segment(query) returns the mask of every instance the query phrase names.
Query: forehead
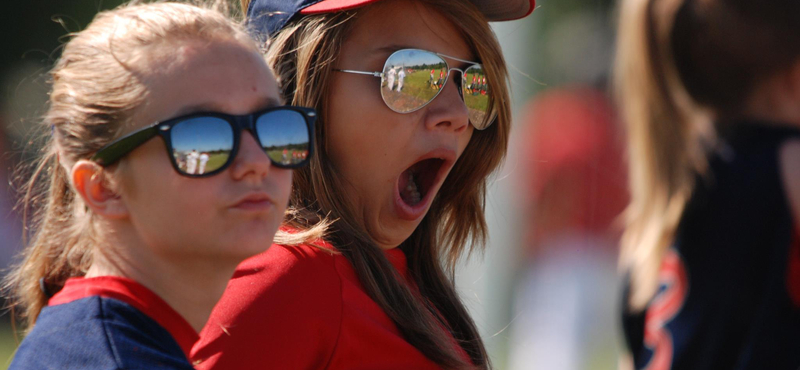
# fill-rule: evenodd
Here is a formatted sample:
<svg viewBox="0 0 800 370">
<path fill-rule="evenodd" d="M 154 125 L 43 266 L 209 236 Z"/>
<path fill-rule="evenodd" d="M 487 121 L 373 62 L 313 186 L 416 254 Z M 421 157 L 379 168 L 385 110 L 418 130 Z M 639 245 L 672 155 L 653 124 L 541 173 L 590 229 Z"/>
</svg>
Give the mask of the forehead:
<svg viewBox="0 0 800 370">
<path fill-rule="evenodd" d="M 449 19 L 434 8 L 421 2 L 413 0 L 388 0 L 378 2 L 364 9 L 358 16 L 345 42 L 345 49 L 359 49 L 368 52 L 394 45 L 398 46 L 424 49 L 468 60 L 475 60 L 475 56 L 461 32 Z"/>
<path fill-rule="evenodd" d="M 136 114 L 143 116 L 142 122 L 158 121 L 197 111 L 216 111 L 232 114 L 246 114 L 265 107 L 271 101 L 279 100 L 277 84 L 275 79 L 266 63 L 256 50 L 239 43 L 230 41 L 200 42 L 190 41 L 168 48 L 168 58 L 156 58 L 142 67 L 143 80 L 149 92 L 147 107 Z"/>
</svg>

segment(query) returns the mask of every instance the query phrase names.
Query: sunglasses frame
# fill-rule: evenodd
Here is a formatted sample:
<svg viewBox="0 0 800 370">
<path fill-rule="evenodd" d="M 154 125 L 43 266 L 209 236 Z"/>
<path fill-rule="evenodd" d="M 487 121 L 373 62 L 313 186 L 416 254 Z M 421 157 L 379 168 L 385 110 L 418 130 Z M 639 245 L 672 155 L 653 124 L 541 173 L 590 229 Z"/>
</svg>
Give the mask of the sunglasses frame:
<svg viewBox="0 0 800 370">
<path fill-rule="evenodd" d="M 383 70 L 386 70 L 389 60 L 397 54 L 402 52 L 413 51 L 429 53 L 440 57 L 447 69 L 447 73 L 441 86 L 433 97 L 419 107 L 409 111 L 399 111 L 389 105 L 381 90 L 381 97 L 387 107 L 396 113 L 405 114 L 416 112 L 429 104 L 438 97 L 441 92 L 446 86 L 452 70 L 458 70 L 461 74 L 461 81 L 458 87 L 459 95 L 464 103 L 466 104 L 462 89 L 466 79 L 466 71 L 470 68 L 477 65 L 484 69 L 483 63 L 466 60 L 444 54 L 421 49 L 406 48 L 397 50 L 390 54 L 384 63 Z M 334 71 L 354 74 L 367 75 L 380 78 L 382 83 L 385 75 L 382 71 L 364 71 L 345 69 L 339 69 L 333 68 Z M 488 124 L 483 127 L 479 127 L 476 123 L 470 121 L 474 128 L 478 130 L 483 130 L 491 126 L 496 118 L 496 112 L 493 108 L 485 114 L 491 115 L 491 119 L 487 120 Z M 462 69 L 448 66 L 447 59 L 451 59 L 457 61 L 470 64 L 467 68 Z"/>
<path fill-rule="evenodd" d="M 258 144 L 263 148 L 257 133 L 256 124 L 259 117 L 272 112 L 289 110 L 300 113 L 305 122 L 309 137 L 309 151 L 307 156 L 302 162 L 288 165 L 277 163 L 268 156 L 271 164 L 279 168 L 288 169 L 298 168 L 307 164 L 313 155 L 316 112 L 313 108 L 286 105 L 267 108 L 250 114 L 242 115 L 233 115 L 215 112 L 199 112 L 181 116 L 158 122 L 128 134 L 99 149 L 90 159 L 104 167 L 110 166 L 138 147 L 156 136 L 160 136 L 164 141 L 166 145 L 167 154 L 176 172 L 181 175 L 195 178 L 212 176 L 224 170 L 232 163 L 238 152 L 243 130 L 249 130 Z M 218 118 L 228 123 L 233 133 L 233 141 L 230 155 L 224 164 L 215 170 L 201 174 L 187 174 L 180 169 L 173 152 L 171 131 L 173 127 L 187 120 L 199 117 L 209 117 Z"/>
</svg>

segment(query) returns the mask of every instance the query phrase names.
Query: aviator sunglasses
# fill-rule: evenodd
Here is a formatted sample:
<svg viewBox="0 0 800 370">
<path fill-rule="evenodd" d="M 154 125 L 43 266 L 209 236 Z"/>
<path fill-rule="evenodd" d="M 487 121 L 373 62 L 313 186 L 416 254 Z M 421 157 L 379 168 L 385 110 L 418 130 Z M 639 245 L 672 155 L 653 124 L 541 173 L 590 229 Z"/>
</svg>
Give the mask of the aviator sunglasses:
<svg viewBox="0 0 800 370">
<path fill-rule="evenodd" d="M 237 154 L 243 129 L 249 130 L 267 155 L 274 166 L 287 169 L 297 168 L 306 164 L 312 155 L 315 111 L 310 108 L 291 106 L 277 106 L 246 115 L 234 115 L 212 112 L 195 113 L 158 122 L 120 138 L 100 149 L 91 159 L 102 166 L 111 165 L 136 148 L 158 135 L 163 138 L 174 169 L 181 175 L 192 177 L 204 177 L 213 175 L 222 171 L 230 165 Z"/>
<path fill-rule="evenodd" d="M 343 69 L 334 69 L 334 71 L 374 76 L 381 79 L 381 96 L 386 105 L 392 110 L 398 113 L 411 113 L 424 107 L 436 98 L 443 89 L 452 70 L 458 71 L 454 79 L 459 86 L 459 92 L 469 112 L 469 120 L 476 129 L 483 130 L 492 124 L 496 116 L 484 68 L 482 64 L 420 49 L 402 49 L 394 52 L 388 57 L 381 72 L 362 71 Z M 445 58 L 470 64 L 466 69 L 450 68 Z"/>
</svg>

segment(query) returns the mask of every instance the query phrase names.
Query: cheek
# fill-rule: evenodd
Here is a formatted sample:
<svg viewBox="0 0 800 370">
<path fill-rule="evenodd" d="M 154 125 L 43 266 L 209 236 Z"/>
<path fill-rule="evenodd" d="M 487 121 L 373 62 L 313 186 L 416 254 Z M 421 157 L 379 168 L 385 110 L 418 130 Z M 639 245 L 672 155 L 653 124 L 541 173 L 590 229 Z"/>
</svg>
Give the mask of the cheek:
<svg viewBox="0 0 800 370">
<path fill-rule="evenodd" d="M 182 176 L 175 172 L 161 142 L 153 140 L 138 149 L 129 156 L 121 169 L 124 175 L 121 185 L 122 194 L 132 222 L 140 232 L 160 235 L 142 235 L 147 237 L 155 237 L 162 239 L 171 235 L 177 235 L 175 228 L 183 224 L 180 220 L 190 220 L 199 228 L 205 217 L 213 214 L 213 207 L 216 196 L 213 178 L 201 179 L 193 179 Z"/>
<path fill-rule="evenodd" d="M 282 215 L 288 205 L 290 194 L 291 196 L 293 171 L 284 169 L 278 169 L 272 166 L 272 171 L 269 175 L 275 188 L 274 192 L 275 200 L 274 198 L 276 204 L 279 209 L 279 213 Z"/>
<path fill-rule="evenodd" d="M 351 172 L 379 172 L 386 167 L 386 161 L 402 152 L 403 148 L 413 133 L 414 125 L 407 121 L 412 115 L 400 115 L 390 110 L 383 101 L 380 94 L 380 80 L 374 77 L 337 73 L 332 81 L 326 125 L 326 142 L 329 156 L 337 169 L 345 175 Z"/>
<path fill-rule="evenodd" d="M 473 126 L 470 124 L 465 131 L 459 138 L 458 140 L 459 150 L 459 159 L 468 145 L 475 131 Z"/>
<path fill-rule="evenodd" d="M 146 202 L 162 196 L 171 187 L 176 185 L 172 183 L 177 180 L 179 175 L 174 171 L 165 150 L 164 143 L 159 139 L 153 139 L 133 151 L 121 161 L 119 169 L 122 174 L 122 180 L 121 187 L 125 197 L 129 200 L 137 204 Z"/>
</svg>

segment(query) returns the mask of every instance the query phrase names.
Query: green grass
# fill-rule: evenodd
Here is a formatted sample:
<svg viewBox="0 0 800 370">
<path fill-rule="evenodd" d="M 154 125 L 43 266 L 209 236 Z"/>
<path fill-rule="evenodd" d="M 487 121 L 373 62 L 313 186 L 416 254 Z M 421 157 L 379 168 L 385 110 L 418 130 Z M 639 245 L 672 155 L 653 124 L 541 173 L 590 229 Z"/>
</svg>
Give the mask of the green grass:
<svg viewBox="0 0 800 370">
<path fill-rule="evenodd" d="M 225 152 L 227 153 L 217 153 L 211 154 L 210 153 L 208 162 L 206 164 L 206 168 L 212 169 L 213 168 L 217 168 L 221 166 L 227 159 L 229 155 L 229 153 Z"/>
<path fill-rule="evenodd" d="M 430 70 L 420 70 L 415 72 L 408 74 L 404 80 L 403 88 L 401 92 L 382 90 L 385 97 L 392 104 L 395 109 L 404 110 L 418 106 L 434 97 L 438 93 L 438 88 L 432 88 L 430 84 Z M 470 120 L 475 121 L 479 121 L 483 119 L 483 114 L 487 109 L 489 103 L 489 99 L 488 95 L 482 95 L 478 92 L 477 94 L 464 93 L 464 100 L 469 109 Z M 471 75 L 468 75 L 467 81 L 471 83 Z M 434 76 L 438 80 L 438 72 Z M 397 79 L 394 88 L 396 89 Z"/>
<path fill-rule="evenodd" d="M 438 90 L 430 87 L 429 83 L 430 81 L 430 71 L 424 70 L 420 70 L 406 76 L 404 80 L 404 86 L 402 92 L 408 94 L 415 96 L 424 101 L 428 100 L 435 96 Z"/>
<path fill-rule="evenodd" d="M 9 323 L 2 323 L 0 326 L 0 370 L 6 370 L 10 364 L 14 352 L 18 346 L 17 340 L 14 335 Z"/>
</svg>

